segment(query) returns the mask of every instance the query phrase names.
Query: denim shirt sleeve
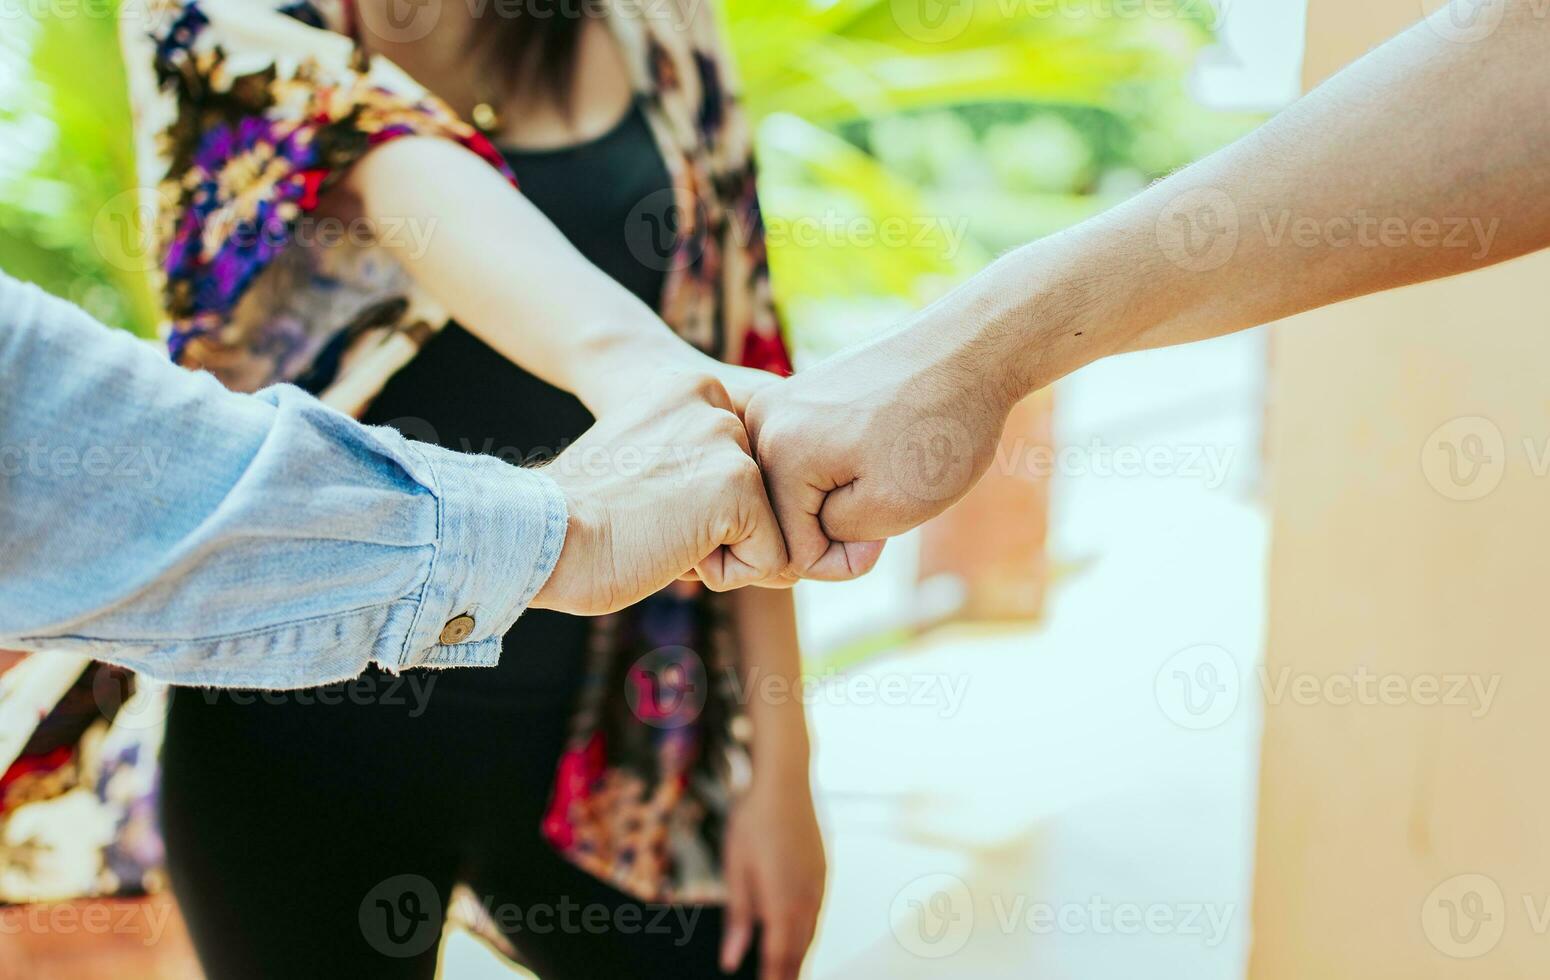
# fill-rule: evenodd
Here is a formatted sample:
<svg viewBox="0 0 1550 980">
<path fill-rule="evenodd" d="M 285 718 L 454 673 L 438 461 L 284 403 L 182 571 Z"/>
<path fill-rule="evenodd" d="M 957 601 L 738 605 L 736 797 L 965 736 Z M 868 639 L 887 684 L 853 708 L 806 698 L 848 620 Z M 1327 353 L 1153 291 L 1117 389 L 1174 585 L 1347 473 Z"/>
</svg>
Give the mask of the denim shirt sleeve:
<svg viewBox="0 0 1550 980">
<path fill-rule="evenodd" d="M 391 429 L 365 427 L 290 386 L 277 386 L 250 397 L 229 392 L 211 377 L 171 366 L 150 346 L 98 324 L 76 308 L 0 274 L 0 646 L 81 653 L 173 683 L 266 688 L 310 686 L 356 676 L 372 662 L 388 670 L 496 664 L 502 637 L 548 578 L 563 544 L 568 518 L 563 497 L 548 476 L 486 456 L 470 456 L 408 441 Z M 448 622 L 464 615 L 473 619 L 473 631 L 458 643 L 441 642 Z"/>
</svg>

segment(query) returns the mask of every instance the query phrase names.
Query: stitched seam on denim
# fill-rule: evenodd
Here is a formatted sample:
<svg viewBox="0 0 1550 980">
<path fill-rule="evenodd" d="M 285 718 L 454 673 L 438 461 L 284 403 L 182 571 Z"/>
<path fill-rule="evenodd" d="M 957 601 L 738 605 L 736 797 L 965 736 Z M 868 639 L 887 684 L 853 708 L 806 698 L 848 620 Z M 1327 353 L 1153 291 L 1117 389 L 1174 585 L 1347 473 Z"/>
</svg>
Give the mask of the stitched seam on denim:
<svg viewBox="0 0 1550 980">
<path fill-rule="evenodd" d="M 207 644 L 262 637 L 286 630 L 314 625 L 352 617 L 360 617 L 374 610 L 383 609 L 390 610 L 404 603 L 413 604 L 414 600 L 404 597 L 387 602 L 304 618 L 233 633 L 181 637 L 145 638 L 101 637 L 73 633 L 18 637 L 18 642 L 45 644 L 51 641 L 68 640 L 91 643 L 146 646 L 173 644 Z"/>
<path fill-rule="evenodd" d="M 445 503 L 440 472 L 427 455 L 409 440 L 404 440 L 406 451 L 412 452 L 421 460 L 436 486 L 430 487 L 436 503 L 436 532 L 429 569 L 419 591 L 413 615 L 399 654 L 398 667 L 409 665 L 413 653 L 411 648 L 424 617 L 425 606 L 428 602 L 428 593 L 434 582 L 445 540 Z"/>
<path fill-rule="evenodd" d="M 541 549 L 542 564 L 549 566 L 549 572 L 540 583 L 532 572 L 524 594 L 523 611 L 552 575 L 568 531 L 569 503 L 550 478 L 554 487 L 554 494 L 544 494 L 551 504 L 545 519 L 544 537 Z"/>
</svg>

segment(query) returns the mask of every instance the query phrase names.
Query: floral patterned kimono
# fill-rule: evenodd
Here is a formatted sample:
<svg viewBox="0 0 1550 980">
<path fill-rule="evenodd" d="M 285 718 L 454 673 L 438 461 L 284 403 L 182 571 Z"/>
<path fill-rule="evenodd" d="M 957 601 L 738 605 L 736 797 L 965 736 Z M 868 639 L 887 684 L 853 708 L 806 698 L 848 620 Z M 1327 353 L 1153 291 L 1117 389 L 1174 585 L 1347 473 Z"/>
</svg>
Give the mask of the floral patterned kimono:
<svg viewBox="0 0 1550 980">
<path fill-rule="evenodd" d="M 354 10 L 342 0 L 152 0 L 149 19 L 125 17 L 123 32 L 136 124 L 143 193 L 154 220 L 170 352 L 181 364 L 209 369 L 234 389 L 253 390 L 276 381 L 300 384 L 341 410 L 358 414 L 447 320 L 434 301 L 419 291 L 387 250 L 360 241 L 312 241 L 297 226 L 352 163 L 376 145 L 409 134 L 453 139 L 511 178 L 500 156 L 486 138 L 382 56 L 368 56 L 354 41 Z M 578 866 L 644 901 L 715 901 L 721 896 L 720 841 L 733 775 L 745 772 L 747 726 L 732 698 L 733 632 L 719 596 L 676 588 L 653 602 L 651 616 L 633 609 L 595 622 L 587 674 L 542 830 L 552 845 Z M 678 228 L 660 244 L 667 276 L 658 312 L 685 340 L 724 360 L 786 374 L 790 366 L 772 306 L 749 140 L 707 4 L 688 0 L 621 0 L 606 11 L 673 181 Z M 6 775 L 18 800 L 38 804 L 62 790 L 90 788 L 90 768 L 67 763 L 57 737 L 28 745 Z M 141 802 L 97 796 L 108 826 L 127 827 L 125 814 Z M 98 887 L 134 889 L 141 875 L 98 876 Z M 113 833 L 96 842 L 100 864 L 123 851 Z M 138 712 L 146 765 L 155 743 Z M 19 805 L 0 817 L 0 834 L 26 810 Z M 154 862 L 157 848 L 143 845 L 134 853 Z"/>
</svg>

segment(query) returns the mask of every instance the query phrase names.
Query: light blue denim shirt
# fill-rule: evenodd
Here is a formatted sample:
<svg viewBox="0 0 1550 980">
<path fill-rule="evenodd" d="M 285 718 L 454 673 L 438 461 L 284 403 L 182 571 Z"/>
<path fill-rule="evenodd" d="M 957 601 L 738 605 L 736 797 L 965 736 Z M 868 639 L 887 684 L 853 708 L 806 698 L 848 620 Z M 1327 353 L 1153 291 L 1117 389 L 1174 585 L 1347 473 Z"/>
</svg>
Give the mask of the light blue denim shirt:
<svg viewBox="0 0 1550 980">
<path fill-rule="evenodd" d="M 0 648 L 68 651 L 123 665 L 165 682 L 277 689 L 316 685 L 356 676 L 371 662 L 388 669 L 492 665 L 499 659 L 501 639 L 547 579 L 561 550 L 568 521 L 564 498 L 550 478 L 488 456 L 468 456 L 409 441 L 391 429 L 362 426 L 291 386 L 277 386 L 250 397 L 229 392 L 210 376 L 174 367 L 149 345 L 99 324 L 73 306 L 0 274 Z M 474 621 L 466 640 L 448 623 Z"/>
</svg>

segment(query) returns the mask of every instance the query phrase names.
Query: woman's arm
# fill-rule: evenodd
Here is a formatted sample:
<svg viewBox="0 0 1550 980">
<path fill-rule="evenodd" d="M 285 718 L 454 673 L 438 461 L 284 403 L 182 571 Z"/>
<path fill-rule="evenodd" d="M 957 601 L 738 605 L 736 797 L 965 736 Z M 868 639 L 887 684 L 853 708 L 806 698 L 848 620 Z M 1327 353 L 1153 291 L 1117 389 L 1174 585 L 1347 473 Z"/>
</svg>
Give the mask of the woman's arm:
<svg viewBox="0 0 1550 980">
<path fill-rule="evenodd" d="M 734 805 L 725 858 L 728 899 L 721 958 L 723 969 L 731 973 L 744 958 L 756 924 L 759 929 L 762 980 L 795 980 L 814 934 L 825 883 L 826 863 L 810 788 L 808 734 L 802 698 L 800 653 L 792 593 L 788 590 L 746 589 L 733 596 L 748 712 L 752 727 L 752 782 Z"/>
<path fill-rule="evenodd" d="M 596 416 L 633 396 L 662 371 L 710 372 L 722 379 L 740 409 L 743 391 L 732 370 L 684 342 L 645 304 L 583 257 L 546 217 L 495 170 L 464 148 L 444 139 L 406 136 L 372 149 L 350 170 L 342 185 L 375 227 L 392 228 L 406 221 L 420 222 L 421 235 L 379 235 L 413 277 L 454 318 L 504 356 L 549 383 L 574 393 Z"/>
<path fill-rule="evenodd" d="M 598 417 L 651 396 L 674 379 L 714 378 L 737 418 L 756 387 L 771 380 L 768 375 L 724 364 L 690 346 L 629 291 L 591 264 L 534 206 L 482 160 L 460 146 L 439 138 L 407 137 L 375 147 L 351 169 L 342 185 L 370 222 L 387 229 L 408 220 L 422 221 L 423 235 L 379 235 L 417 281 L 448 313 L 505 357 L 553 385 L 571 391 Z M 694 566 L 699 578 L 718 591 L 759 583 L 776 584 L 788 561 L 766 499 L 749 500 L 741 526 L 705 528 L 707 536 L 727 542 Z M 663 444 L 631 446 L 635 452 L 654 457 L 673 447 L 704 450 L 680 435 Z M 744 430 L 721 432 L 728 444 L 750 451 Z M 689 456 L 684 481 L 702 478 L 698 457 Z"/>
</svg>

